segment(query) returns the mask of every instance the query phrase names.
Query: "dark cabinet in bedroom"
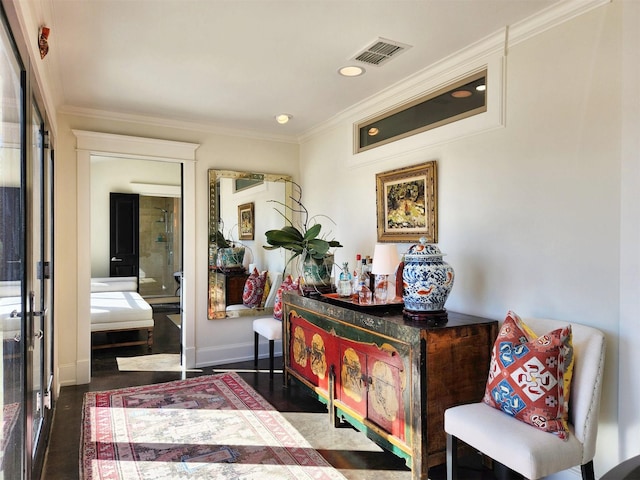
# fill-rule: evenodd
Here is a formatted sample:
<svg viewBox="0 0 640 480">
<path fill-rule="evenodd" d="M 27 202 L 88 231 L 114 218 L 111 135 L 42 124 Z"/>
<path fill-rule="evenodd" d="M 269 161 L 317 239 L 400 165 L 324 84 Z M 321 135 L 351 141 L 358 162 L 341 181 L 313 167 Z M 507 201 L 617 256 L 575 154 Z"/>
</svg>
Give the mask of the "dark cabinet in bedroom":
<svg viewBox="0 0 640 480">
<path fill-rule="evenodd" d="M 498 322 L 484 318 L 449 312 L 449 321 L 445 326 L 427 327 L 424 323 L 405 321 L 398 307 L 365 309 L 343 305 L 324 297 L 309 298 L 286 293 L 284 303 L 284 342 L 285 384 L 295 381 L 304 386 L 325 403 L 336 424 L 341 420 L 348 422 L 388 450 L 405 459 L 412 470 L 412 479 L 428 479 L 428 468 L 445 462 L 444 409 L 454 405 L 479 401 L 483 396 L 489 365 L 491 348 L 497 334 Z"/>
<path fill-rule="evenodd" d="M 244 269 L 240 270 L 220 270 L 216 267 L 210 267 L 209 272 L 209 318 L 225 318 L 226 314 L 226 306 L 242 304 L 244 287 L 248 275 Z"/>
</svg>

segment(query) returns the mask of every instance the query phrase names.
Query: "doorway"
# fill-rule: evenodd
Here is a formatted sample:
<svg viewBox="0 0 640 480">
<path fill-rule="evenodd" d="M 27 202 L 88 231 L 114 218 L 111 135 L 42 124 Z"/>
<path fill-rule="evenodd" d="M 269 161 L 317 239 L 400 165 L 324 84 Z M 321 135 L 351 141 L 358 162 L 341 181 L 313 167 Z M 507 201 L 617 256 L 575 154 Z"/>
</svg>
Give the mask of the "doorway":
<svg viewBox="0 0 640 480">
<path fill-rule="evenodd" d="M 181 164 L 126 158 L 111 158 L 103 156 L 91 156 L 91 224 L 92 228 L 91 247 L 92 253 L 91 278 L 116 277 L 133 277 L 139 294 L 152 307 L 154 315 L 162 308 L 170 308 L 172 314 L 180 314 L 180 298 L 176 296 L 177 284 L 174 273 L 182 269 L 182 256 L 179 248 L 182 236 L 181 211 Z M 104 348 L 108 345 L 141 341 L 149 334 L 145 331 L 98 333 L 92 333 L 92 367 L 96 360 L 96 348 Z M 158 337 L 165 330 L 158 328 L 153 332 L 154 344 L 160 344 L 164 339 Z M 110 347 L 118 352 L 123 351 L 122 347 Z M 149 194 L 150 190 L 155 191 L 154 195 Z M 156 351 L 150 347 L 149 353 Z"/>
<path fill-rule="evenodd" d="M 195 151 L 199 146 L 198 144 L 111 134 L 78 130 L 72 130 L 77 140 L 76 154 L 78 187 L 77 196 L 78 240 L 77 259 L 77 286 L 78 296 L 76 316 L 77 320 L 77 346 L 76 366 L 73 379 L 67 380 L 77 384 L 89 383 L 91 376 L 91 335 L 89 322 L 79 320 L 90 318 L 90 286 L 92 257 L 95 253 L 91 246 L 92 230 L 92 217 L 90 207 L 93 193 L 91 182 L 92 158 L 110 151 L 109 161 L 119 158 L 126 158 L 138 160 L 150 160 L 182 165 L 182 220 L 183 232 L 182 245 L 196 245 L 196 204 Z M 182 364 L 187 368 L 195 368 L 195 311 L 196 307 L 195 270 L 195 248 L 183 248 L 181 301 L 182 319 L 181 338 L 182 348 Z M 108 232 L 102 234 L 108 236 Z"/>
</svg>

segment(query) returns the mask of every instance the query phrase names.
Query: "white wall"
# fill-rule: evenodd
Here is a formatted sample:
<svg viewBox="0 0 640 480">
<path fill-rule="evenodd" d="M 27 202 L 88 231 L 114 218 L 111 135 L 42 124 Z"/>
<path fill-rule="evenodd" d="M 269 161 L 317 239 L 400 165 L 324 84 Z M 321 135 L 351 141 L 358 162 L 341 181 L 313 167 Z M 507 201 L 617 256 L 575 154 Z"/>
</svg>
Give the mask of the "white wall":
<svg viewBox="0 0 640 480">
<path fill-rule="evenodd" d="M 621 222 L 620 291 L 621 303 L 619 340 L 620 344 L 620 356 L 618 381 L 619 389 L 619 409 L 618 424 L 620 444 L 620 460 L 625 460 L 639 453 L 640 443 L 640 411 L 637 407 L 640 400 L 640 384 L 638 380 L 637 367 L 640 363 L 640 332 L 638 328 L 638 313 L 640 309 L 640 205 L 638 199 L 638 187 L 640 183 L 640 135 L 638 135 L 640 123 L 640 57 L 640 2 L 623 2 L 622 7 L 622 77 L 621 100 L 623 106 L 622 129 L 622 146 L 621 191 L 620 199 L 621 211 Z"/>
<path fill-rule="evenodd" d="M 310 136 L 301 147 L 301 177 L 307 206 L 313 213 L 325 213 L 337 221 L 336 235 L 345 247 L 338 250 L 337 261 L 353 261 L 356 253 L 371 254 L 376 240 L 376 212 L 375 173 L 437 159 L 438 171 L 439 246 L 456 272 L 455 283 L 446 308 L 501 320 L 510 308 L 524 316 L 549 317 L 592 325 L 606 332 L 608 350 L 595 471 L 601 474 L 619 462 L 618 448 L 618 367 L 621 282 L 631 281 L 637 291 L 638 273 L 628 278 L 621 276 L 621 132 L 623 113 L 621 94 L 622 4 L 614 2 L 508 48 L 506 58 L 506 120 L 505 127 L 435 146 L 407 150 L 401 140 L 386 150 L 388 156 L 358 167 L 349 143 L 353 122 L 375 113 L 373 99 L 369 110 L 365 107 L 328 130 Z M 625 453 L 640 453 L 638 442 Z M 637 115 L 633 125 L 637 137 Z M 409 244 L 398 247 L 404 253 Z M 406 100 L 397 96 L 396 103 Z"/>
</svg>

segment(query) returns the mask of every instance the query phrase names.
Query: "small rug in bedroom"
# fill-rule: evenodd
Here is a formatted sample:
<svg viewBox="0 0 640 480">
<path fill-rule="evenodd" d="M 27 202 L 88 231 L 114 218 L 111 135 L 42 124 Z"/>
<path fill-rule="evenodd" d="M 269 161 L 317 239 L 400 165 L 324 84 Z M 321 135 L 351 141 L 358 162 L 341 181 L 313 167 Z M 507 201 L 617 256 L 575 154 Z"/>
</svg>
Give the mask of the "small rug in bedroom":
<svg viewBox="0 0 640 480">
<path fill-rule="evenodd" d="M 119 371 L 147 371 L 170 372 L 178 372 L 182 371 L 180 360 L 180 354 L 152 354 L 150 355 L 144 355 L 129 357 L 116 357 Z M 188 372 L 200 372 L 203 370 L 197 369 L 187 369 Z"/>
<path fill-rule="evenodd" d="M 183 478 L 206 479 L 345 479 L 343 475 L 332 467 L 278 411 L 256 392 L 235 371 L 166 383 L 85 394 L 80 459 L 80 478 L 87 480 L 138 480 L 142 479 L 171 480 Z"/>
</svg>

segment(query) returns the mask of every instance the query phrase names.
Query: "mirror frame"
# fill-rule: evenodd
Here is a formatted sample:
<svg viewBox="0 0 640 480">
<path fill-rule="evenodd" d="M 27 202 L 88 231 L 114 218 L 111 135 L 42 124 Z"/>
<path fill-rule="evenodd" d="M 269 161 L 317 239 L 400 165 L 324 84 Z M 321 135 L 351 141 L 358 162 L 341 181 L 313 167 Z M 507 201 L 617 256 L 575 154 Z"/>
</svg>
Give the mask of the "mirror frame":
<svg viewBox="0 0 640 480">
<path fill-rule="evenodd" d="M 225 311 L 212 313 L 214 311 L 212 307 L 214 287 L 212 280 L 212 271 L 219 272 L 217 266 L 212 264 L 212 246 L 211 237 L 217 232 L 219 225 L 219 218 L 220 206 L 218 203 L 218 180 L 222 178 L 238 179 L 261 180 L 265 182 L 274 182 L 283 181 L 285 184 L 285 197 L 282 202 L 291 207 L 293 190 L 292 175 L 254 172 L 213 169 L 208 169 L 209 192 L 208 235 L 207 243 L 209 252 L 208 254 L 207 283 L 207 299 L 208 303 L 207 308 L 207 315 L 209 320 L 214 320 L 226 318 L 247 317 L 266 314 L 264 309 L 250 309 L 236 310 L 231 313 Z M 285 211 L 290 211 L 289 207 L 282 210 Z M 265 232 L 255 232 L 258 235 Z"/>
</svg>

